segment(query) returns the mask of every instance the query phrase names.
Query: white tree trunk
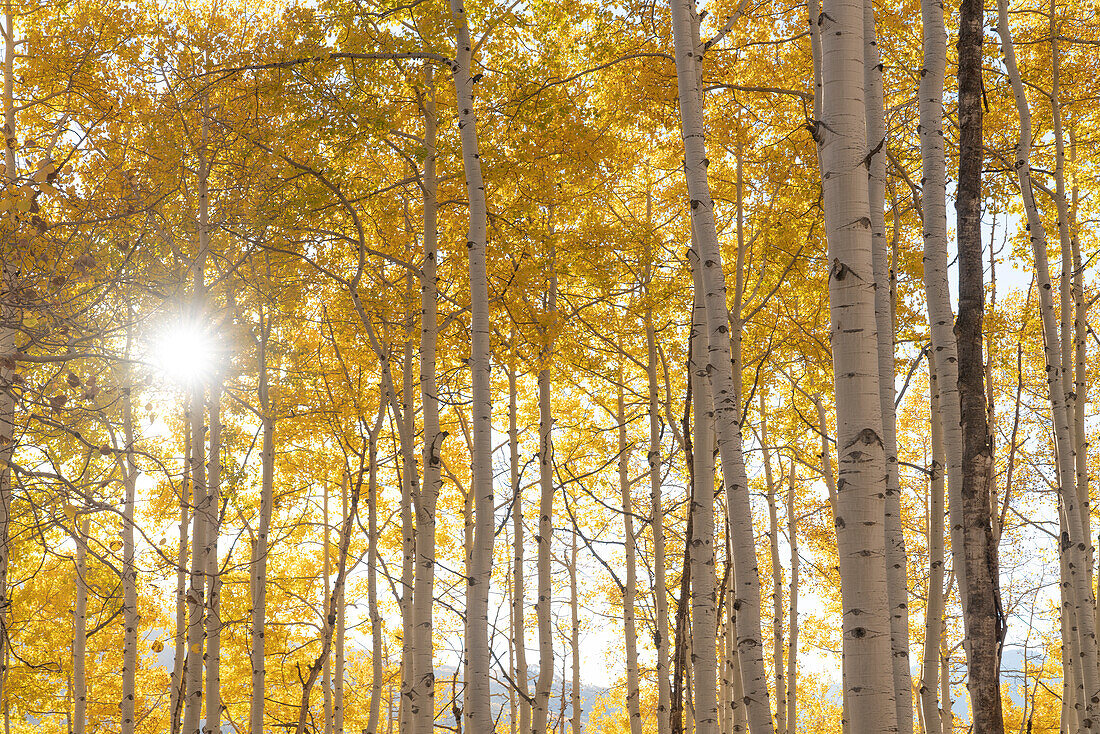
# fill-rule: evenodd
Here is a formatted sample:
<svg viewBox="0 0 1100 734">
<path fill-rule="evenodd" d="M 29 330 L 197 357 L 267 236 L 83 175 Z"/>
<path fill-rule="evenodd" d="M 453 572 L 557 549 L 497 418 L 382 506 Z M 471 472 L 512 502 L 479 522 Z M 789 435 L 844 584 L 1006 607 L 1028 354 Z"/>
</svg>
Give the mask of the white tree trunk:
<svg viewBox="0 0 1100 734">
<path fill-rule="evenodd" d="M 210 508 L 207 560 L 207 577 L 206 652 L 204 657 L 206 682 L 204 733 L 209 734 L 221 734 L 220 659 L 221 637 L 220 600 L 221 580 L 219 567 L 218 538 L 220 533 L 221 429 L 221 395 L 220 374 L 216 374 L 211 386 L 208 400 L 209 424 L 208 501 Z"/>
<path fill-rule="evenodd" d="M 204 616 L 206 607 L 205 594 L 205 577 L 209 567 L 208 529 L 211 525 L 211 506 L 206 484 L 206 466 L 203 387 L 197 380 L 192 386 L 193 396 L 191 419 L 191 473 L 193 493 L 192 548 L 190 581 L 188 593 L 188 625 L 183 730 L 184 734 L 199 734 L 202 715 L 203 690 Z M 207 101 L 203 100 L 202 143 L 198 150 L 199 161 L 198 180 L 198 220 L 197 224 L 198 250 L 192 269 L 193 284 L 191 314 L 196 329 L 205 327 L 206 307 L 205 261 L 208 253 L 208 228 L 209 206 L 208 187 L 209 169 L 206 153 L 208 126 Z"/>
<path fill-rule="evenodd" d="M 488 620 L 488 601 L 494 534 L 494 506 L 491 435 L 490 330 L 486 252 L 487 208 L 481 166 L 473 90 L 472 43 L 463 0 L 451 0 L 450 4 L 456 35 L 456 54 L 453 68 L 463 163 L 469 207 L 469 227 L 467 237 L 471 298 L 471 342 L 470 365 L 472 384 L 472 411 L 473 435 L 471 465 L 475 513 L 474 565 L 469 574 L 467 590 L 467 650 L 466 681 L 468 701 L 465 716 L 471 731 L 490 731 L 493 720 L 489 685 L 490 663 Z M 425 717 L 426 728 L 417 734 L 431 734 L 431 719 Z"/>
<path fill-rule="evenodd" d="M 572 734 L 581 734 L 581 719 L 582 715 L 581 696 L 580 620 L 579 615 L 579 592 L 577 578 L 577 560 L 578 556 L 577 531 L 575 526 L 572 533 L 572 539 L 569 568 L 570 588 L 572 667 L 571 708 L 572 717 L 570 722 Z"/>
<path fill-rule="evenodd" d="M 766 408 L 763 393 L 759 393 L 759 406 L 761 418 L 760 429 L 760 441 L 764 466 L 769 522 L 768 530 L 769 550 L 771 564 L 773 625 L 772 636 L 772 662 L 774 677 L 774 690 L 776 711 L 775 722 L 776 734 L 787 734 L 786 716 L 786 685 L 784 673 L 784 604 L 782 584 L 782 568 L 779 556 L 779 534 L 778 513 L 776 497 L 777 489 L 771 463 L 771 450 L 767 428 Z"/>
<path fill-rule="evenodd" d="M 885 223 L 886 139 L 882 74 L 872 0 L 864 0 L 864 68 L 866 95 L 868 170 L 868 199 L 871 223 L 873 272 L 876 285 L 874 296 L 877 333 L 880 405 L 887 470 L 884 523 L 888 602 L 891 616 L 891 641 L 895 698 L 899 734 L 913 734 L 912 684 L 909 660 L 908 584 L 905 545 L 902 525 L 897 453 L 894 379 L 895 379 L 893 278 L 888 252 Z"/>
<path fill-rule="evenodd" d="M 692 468 L 693 485 L 691 507 L 692 536 L 690 551 L 691 575 L 692 649 L 695 672 L 695 727 L 698 734 L 719 734 L 717 688 L 717 602 L 715 573 L 714 482 L 713 425 L 714 413 L 707 371 L 706 316 L 704 304 L 698 298 L 693 308 L 690 344 L 690 367 L 691 393 L 694 406 Z"/>
<path fill-rule="evenodd" d="M 1080 656 L 1080 680 L 1084 712 L 1082 720 L 1095 720 L 1100 710 L 1100 678 L 1091 581 L 1088 577 L 1089 563 L 1086 559 L 1092 541 L 1086 534 L 1087 523 L 1077 487 L 1072 425 L 1062 378 L 1062 359 L 1057 317 L 1055 313 L 1047 252 L 1048 245 L 1045 227 L 1040 217 L 1033 193 L 1029 160 L 1032 140 L 1030 111 L 1016 60 L 1006 0 L 998 0 L 998 29 L 1007 73 L 1012 86 L 1020 123 L 1020 131 L 1014 164 L 1023 201 L 1036 271 L 1036 284 L 1039 294 L 1049 399 L 1051 403 L 1058 470 L 1058 486 L 1066 518 L 1069 584 L 1075 614 Z"/>
<path fill-rule="evenodd" d="M 517 374 L 515 361 L 516 338 L 513 326 L 511 345 L 513 352 L 508 374 L 509 386 L 509 428 L 510 480 L 513 496 L 513 541 L 514 553 L 512 595 L 512 622 L 515 647 L 515 687 L 519 697 L 517 729 L 522 734 L 529 734 L 531 723 L 531 709 L 526 652 L 525 617 L 524 546 L 523 500 L 520 483 Z"/>
<path fill-rule="evenodd" d="M 694 9 L 689 2 L 674 0 L 671 4 L 679 96 L 685 154 L 684 168 L 691 208 L 693 228 L 699 249 L 696 266 L 701 269 L 700 282 L 704 290 L 697 296 L 705 300 L 707 317 L 708 367 L 714 395 L 716 432 L 727 499 L 727 510 L 733 541 L 738 608 L 736 622 L 745 701 L 753 734 L 771 734 L 773 727 L 761 639 L 758 565 L 754 543 L 751 506 L 741 448 L 741 407 L 736 395 L 730 343 L 730 317 L 725 298 L 725 279 L 707 178 L 702 101 L 695 46 L 692 40 Z"/>
<path fill-rule="evenodd" d="M 372 679 L 366 734 L 379 734 L 379 727 L 381 696 L 383 677 L 383 641 L 382 618 L 378 608 L 377 591 L 378 539 L 378 517 L 377 465 L 378 437 L 386 410 L 386 402 L 384 395 L 380 395 L 379 410 L 373 430 L 369 433 L 368 450 L 368 567 L 367 571 L 368 597 L 368 612 L 371 623 L 372 657 Z M 389 721 L 392 727 L 392 693 L 387 708 Z"/>
<path fill-rule="evenodd" d="M 87 721 L 86 711 L 87 705 L 86 649 L 87 635 L 86 625 L 87 607 L 87 545 L 90 527 L 90 518 L 86 514 L 78 518 L 77 524 L 75 601 L 74 610 L 74 626 L 72 659 L 73 663 L 73 697 L 74 701 L 73 724 L 73 734 L 85 734 Z"/>
<path fill-rule="evenodd" d="M 825 3 L 822 15 L 823 112 L 815 131 L 823 177 L 826 229 L 831 264 L 829 282 L 839 470 L 835 519 L 841 577 L 844 685 L 849 722 L 853 732 L 896 732 L 897 722 L 887 586 L 884 527 L 887 466 L 879 385 L 872 226 L 867 173 L 867 127 L 865 95 L 864 3 L 860 0 L 835 0 Z"/>
<path fill-rule="evenodd" d="M 122 537 L 123 543 L 123 566 L 122 571 L 123 599 L 123 621 L 124 627 L 123 644 L 122 693 L 120 705 L 121 734 L 134 734 L 136 693 L 135 682 L 136 676 L 139 615 L 137 609 L 137 580 L 135 536 L 134 532 L 137 468 L 134 457 L 135 445 L 132 404 L 134 387 L 127 367 L 125 382 L 130 388 L 123 396 L 122 406 L 123 418 L 124 455 L 117 459 L 123 480 L 124 500 Z M 128 328 L 126 355 L 131 355 L 132 329 Z"/>
<path fill-rule="evenodd" d="M 797 666 L 799 561 L 797 535 L 797 517 L 795 501 L 796 479 L 796 462 L 792 460 L 791 464 L 787 496 L 787 511 L 791 569 L 790 576 L 789 611 L 789 638 L 787 656 L 787 681 L 788 693 L 787 730 L 793 734 L 797 734 Z"/>
<path fill-rule="evenodd" d="M 260 334 L 258 346 L 259 375 L 258 396 L 260 404 L 262 433 L 261 466 L 261 491 L 259 517 L 250 563 L 251 616 L 250 623 L 251 691 L 249 718 L 251 733 L 256 734 L 263 732 L 266 669 L 265 662 L 265 639 L 267 558 L 269 551 L 269 536 L 273 502 L 275 407 L 269 388 L 267 343 L 270 337 L 271 327 L 270 316 L 266 321 L 260 313 Z"/>
<path fill-rule="evenodd" d="M 943 432 L 935 354 L 929 353 L 930 412 L 932 452 L 929 483 L 928 530 L 929 567 L 920 699 L 926 734 L 944 734 L 939 713 L 938 684 L 939 657 L 944 611 L 944 522 L 945 507 L 943 466 L 944 461 Z"/>
<path fill-rule="evenodd" d="M 185 398 L 184 419 L 183 471 L 180 494 L 179 545 L 177 553 L 177 562 L 175 630 L 174 634 L 175 650 L 171 683 L 170 701 L 171 733 L 176 734 L 180 731 L 183 699 L 185 691 L 186 627 L 187 604 L 186 597 L 186 585 L 188 577 L 187 562 L 189 555 L 189 534 L 191 498 L 191 475 L 190 471 L 192 398 L 190 394 Z"/>
<path fill-rule="evenodd" d="M 425 154 L 421 179 L 423 202 L 423 261 L 421 269 L 421 289 L 420 387 L 422 404 L 424 437 L 422 457 L 423 484 L 416 510 L 416 567 L 414 597 L 414 669 L 430 701 L 421 718 L 417 720 L 417 732 L 430 731 L 434 708 L 433 619 L 435 561 L 436 505 L 441 486 L 441 452 L 445 434 L 440 431 L 438 395 L 436 380 L 436 360 L 438 329 L 437 281 L 437 121 L 435 103 L 434 77 L 430 67 L 426 73 L 427 92 L 421 103 L 425 129 L 424 134 Z"/>
<path fill-rule="evenodd" d="M 620 360 L 617 378 L 617 434 L 618 474 L 623 514 L 625 555 L 625 580 L 623 598 L 624 641 L 626 656 L 626 709 L 630 724 L 631 734 L 642 734 L 642 723 L 640 705 L 640 690 L 636 624 L 635 620 L 636 574 L 636 542 L 634 526 L 634 514 L 629 473 L 629 446 L 627 442 L 627 432 L 623 383 L 622 364 Z"/>
<path fill-rule="evenodd" d="M 953 329 L 954 319 L 951 304 L 948 278 L 945 146 L 943 128 L 943 93 L 947 59 L 946 34 L 942 4 L 932 0 L 921 0 L 921 13 L 923 32 L 923 62 L 918 104 L 923 186 L 921 190 L 924 240 L 924 283 L 933 355 L 936 360 L 945 455 L 953 567 L 961 589 L 966 588 L 963 554 L 962 515 L 962 445 L 961 410 L 958 386 L 957 346 Z"/>
</svg>

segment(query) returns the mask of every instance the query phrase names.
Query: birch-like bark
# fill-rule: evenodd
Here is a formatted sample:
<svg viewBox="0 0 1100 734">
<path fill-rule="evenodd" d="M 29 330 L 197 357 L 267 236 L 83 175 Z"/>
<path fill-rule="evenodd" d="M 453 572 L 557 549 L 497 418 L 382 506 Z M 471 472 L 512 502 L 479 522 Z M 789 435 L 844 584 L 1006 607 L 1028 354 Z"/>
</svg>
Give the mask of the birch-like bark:
<svg viewBox="0 0 1100 734">
<path fill-rule="evenodd" d="M 488 626 L 488 599 L 494 535 L 494 505 L 491 446 L 490 330 L 486 252 L 487 208 L 481 166 L 473 90 L 472 45 L 466 12 L 463 0 L 451 0 L 450 4 L 456 35 L 456 53 L 453 68 L 463 163 L 469 207 L 469 227 L 467 237 L 471 298 L 471 342 L 470 365 L 472 384 L 472 487 L 475 510 L 474 566 L 471 570 L 467 590 L 467 663 L 466 667 L 468 704 L 465 717 L 471 730 L 489 732 L 492 726 L 490 690 L 490 660 Z M 425 728 L 416 734 L 431 734 L 431 712 L 424 716 Z"/>
<path fill-rule="evenodd" d="M 577 531 L 574 526 L 572 533 L 572 539 L 569 568 L 570 588 L 572 666 L 571 707 L 572 716 L 570 721 L 572 734 L 581 734 L 582 717 L 581 696 L 580 692 L 581 682 L 579 595 L 577 579 L 577 562 L 578 556 Z"/>
<path fill-rule="evenodd" d="M 516 362 L 516 334 L 513 326 L 511 342 L 512 354 L 508 372 L 509 390 L 509 456 L 510 480 L 513 497 L 513 550 L 512 620 L 515 644 L 515 687 L 518 694 L 518 731 L 522 734 L 528 734 L 531 726 L 531 705 L 528 684 L 528 669 L 526 656 L 523 499 L 520 482 L 517 373 Z"/>
<path fill-rule="evenodd" d="M 1084 710 L 1082 721 L 1095 721 L 1100 709 L 1100 671 L 1097 666 L 1098 656 L 1091 580 L 1087 576 L 1088 563 L 1085 557 L 1091 547 L 1091 540 L 1085 533 L 1086 521 L 1077 488 L 1072 425 L 1064 391 L 1058 322 L 1054 307 L 1047 251 L 1047 235 L 1034 198 L 1029 160 L 1032 140 L 1030 111 L 1016 60 L 1006 1 L 1000 0 L 998 4 L 998 28 L 1006 70 L 1013 89 L 1020 129 L 1014 164 L 1023 201 L 1035 265 L 1043 334 L 1049 400 L 1051 404 L 1058 470 L 1058 486 L 1066 518 L 1066 534 L 1061 542 L 1068 554 L 1069 587 L 1074 608 L 1080 656 L 1080 681 Z"/>
<path fill-rule="evenodd" d="M 379 410 L 373 429 L 369 432 L 368 445 L 368 567 L 367 571 L 368 597 L 368 613 L 371 621 L 372 665 L 371 689 L 367 728 L 364 734 L 379 734 L 379 727 L 381 696 L 383 677 L 383 641 L 382 618 L 378 606 L 377 592 L 378 540 L 378 509 L 377 470 L 378 438 L 386 410 L 386 402 L 384 394 L 380 394 Z M 387 708 L 389 722 L 392 727 L 392 693 Z"/>
<path fill-rule="evenodd" d="M 698 298 L 693 306 L 692 329 L 689 348 L 691 391 L 694 407 L 692 467 L 693 482 L 691 507 L 692 533 L 690 546 L 691 564 L 692 657 L 695 669 L 695 729 L 698 734 L 717 734 L 719 730 L 717 688 L 717 602 L 715 572 L 714 527 L 714 444 L 713 427 L 714 413 L 707 370 L 706 325 L 705 305 Z"/>
<path fill-rule="evenodd" d="M 336 623 L 334 646 L 333 718 L 333 731 L 337 734 L 343 734 L 345 713 L 344 708 L 345 643 L 346 602 L 343 593 L 338 600 L 335 613 Z M 341 522 L 347 522 L 348 516 L 348 492 L 350 480 L 350 475 L 347 471 L 342 473 L 341 490 Z"/>
<path fill-rule="evenodd" d="M 895 703 L 899 734 L 911 734 L 913 718 L 911 674 L 909 664 L 909 629 L 907 563 L 901 517 L 900 490 L 897 456 L 895 401 L 894 293 L 885 224 L 886 142 L 883 83 L 873 4 L 870 0 L 864 0 L 864 48 L 865 106 L 867 119 L 868 197 L 872 243 L 872 266 L 875 280 L 874 301 L 877 334 L 880 408 L 887 468 L 884 523 L 888 603 L 891 617 L 891 644 Z"/>
<path fill-rule="evenodd" d="M 221 577 L 219 566 L 218 541 L 220 532 L 221 480 L 221 396 L 220 373 L 215 373 L 215 378 L 210 388 L 208 401 L 209 423 L 208 501 L 210 508 L 207 565 L 206 653 L 204 657 L 205 671 L 205 708 L 204 733 L 209 734 L 221 734 L 220 661 L 221 635 L 220 601 Z"/>
<path fill-rule="evenodd" d="M 928 363 L 930 391 L 931 457 L 929 482 L 928 527 L 929 570 L 925 621 L 921 684 L 919 692 L 925 730 L 925 734 L 943 734 L 939 708 L 938 689 L 939 653 L 944 612 L 944 524 L 945 507 L 944 486 L 944 456 L 942 418 L 935 355 L 930 353 Z"/>
<path fill-rule="evenodd" d="M 333 625 L 335 616 L 335 607 L 331 606 L 335 601 L 335 597 L 330 598 L 327 593 L 331 580 L 331 559 L 330 555 L 331 539 L 331 530 L 329 506 L 329 488 L 327 480 L 322 486 L 322 503 L 323 547 L 322 570 L 323 589 L 325 593 L 323 605 L 323 618 L 328 625 Z M 333 722 L 333 707 L 331 681 L 332 675 L 332 662 L 331 655 L 325 655 L 322 664 L 321 683 L 323 703 L 323 734 L 332 734 Z"/>
<path fill-rule="evenodd" d="M 625 557 L 625 580 L 623 598 L 624 641 L 626 656 L 626 710 L 629 718 L 631 734 L 642 734 L 642 723 L 640 705 L 640 690 L 636 624 L 635 620 L 636 574 L 636 545 L 633 503 L 631 497 L 629 471 L 629 446 L 627 442 L 627 433 L 622 364 L 620 360 L 616 384 L 617 388 L 616 419 L 618 424 L 617 433 L 618 477 L 623 513 Z"/>
<path fill-rule="evenodd" d="M 446 434 L 440 430 L 438 395 L 436 380 L 436 360 L 438 328 L 437 280 L 437 136 L 434 77 L 430 67 L 426 72 L 426 92 L 421 101 L 424 124 L 425 155 L 421 179 L 423 202 L 423 261 L 421 269 L 421 290 L 420 388 L 422 404 L 424 437 L 422 458 L 423 483 L 416 509 L 416 565 L 414 599 L 414 669 L 419 682 L 418 687 L 429 699 L 416 722 L 417 732 L 430 732 L 434 715 L 433 617 L 435 564 L 436 505 L 441 486 L 441 450 Z"/>
<path fill-rule="evenodd" d="M 6 693 L 9 664 L 9 642 L 8 617 L 12 599 L 8 583 L 10 556 L 10 529 L 12 492 L 10 463 L 15 449 L 15 395 L 13 389 L 15 373 L 16 331 L 14 325 L 20 322 L 18 311 L 14 303 L 16 269 L 14 258 L 5 256 L 7 251 L 17 252 L 21 246 L 15 231 L 6 234 L 3 244 L 5 255 L 0 270 L 0 293 L 4 294 L 0 306 L 0 700 L 8 701 Z M 6 0 L 4 14 L 3 105 L 4 127 L 4 189 L 8 190 L 15 185 L 18 174 L 16 155 L 16 126 L 17 118 L 14 99 L 16 45 L 14 17 L 11 0 Z"/>
<path fill-rule="evenodd" d="M 79 518 L 76 529 L 78 536 L 76 546 L 75 570 L 76 574 L 72 663 L 73 669 L 73 734 L 85 734 L 87 719 L 86 713 L 87 705 L 86 649 L 87 635 L 86 623 L 87 611 L 87 544 L 90 528 L 90 518 L 86 514 Z"/>
<path fill-rule="evenodd" d="M 124 453 L 116 458 L 122 476 L 124 496 L 122 537 L 123 545 L 122 583 L 123 587 L 123 622 L 124 626 L 123 645 L 122 694 L 120 704 L 120 734 L 133 734 L 135 726 L 136 678 L 139 615 L 137 609 L 137 585 L 136 554 L 134 528 L 137 468 L 134 456 L 135 442 L 132 405 L 133 395 L 132 379 L 128 367 L 123 382 L 131 387 L 123 395 L 122 405 Z M 127 328 L 126 355 L 131 356 L 133 333 L 132 326 Z M 133 324 L 133 314 L 131 309 L 129 322 Z"/>
<path fill-rule="evenodd" d="M 769 518 L 768 535 L 772 582 L 772 619 L 773 623 L 772 638 L 772 661 L 774 676 L 774 690 L 776 711 L 775 722 L 777 734 L 787 734 L 786 715 L 786 686 L 784 672 L 784 613 L 782 581 L 782 568 L 779 556 L 779 534 L 778 513 L 776 497 L 777 489 L 771 462 L 771 450 L 767 428 L 766 408 L 763 393 L 759 393 L 759 406 L 761 418 L 760 429 L 760 441 L 764 466 L 767 504 Z"/>
<path fill-rule="evenodd" d="M 647 351 L 647 385 L 649 428 L 649 449 L 647 455 L 650 482 L 651 516 L 654 562 L 654 595 L 657 659 L 656 672 L 658 692 L 657 709 L 657 734 L 667 734 L 670 730 L 671 696 L 669 673 L 669 634 L 668 601 L 665 572 L 665 538 L 661 472 L 660 418 L 657 373 L 656 339 L 651 308 L 647 307 L 645 314 L 645 327 Z M 647 293 L 652 268 L 647 261 L 646 272 Z"/>
<path fill-rule="evenodd" d="M 694 267 L 701 269 L 700 282 L 704 289 L 697 297 L 704 300 L 707 314 L 708 368 L 713 390 L 717 439 L 727 497 L 727 509 L 733 542 L 736 586 L 738 649 L 744 686 L 744 697 L 753 734 L 771 734 L 773 727 L 761 638 L 759 576 L 753 534 L 751 505 L 741 447 L 741 407 L 736 395 L 730 343 L 730 315 L 725 298 L 725 279 L 707 178 L 701 87 L 697 70 L 700 62 L 692 38 L 692 28 L 695 18 L 692 4 L 683 0 L 672 0 L 671 5 L 682 129 L 685 151 L 684 168 L 690 200 L 693 228 L 699 249 Z"/>
<path fill-rule="evenodd" d="M 193 494 L 192 551 L 190 579 L 188 594 L 188 625 L 183 729 L 184 734 L 199 734 L 202 714 L 203 690 L 204 614 L 206 606 L 205 579 L 209 565 L 208 531 L 212 509 L 207 491 L 206 473 L 203 386 L 196 380 L 191 387 L 193 394 L 191 421 L 192 442 L 190 459 Z M 192 266 L 192 308 L 191 317 L 197 329 L 205 325 L 206 307 L 205 261 L 208 255 L 209 213 L 207 141 L 209 128 L 208 103 L 204 97 L 203 103 L 202 140 L 197 152 L 199 161 L 198 174 L 198 220 L 197 225 L 198 251 Z"/>
<path fill-rule="evenodd" d="M 261 460 L 261 493 L 258 524 L 250 561 L 251 613 L 250 625 L 251 691 L 249 716 L 251 733 L 257 734 L 263 731 L 266 669 L 265 660 L 266 585 L 270 527 L 273 503 L 275 408 L 269 385 L 268 341 L 271 333 L 271 317 L 266 318 L 260 313 L 260 336 L 258 344 L 259 377 L 258 392 L 261 414 L 262 439 Z"/>
<path fill-rule="evenodd" d="M 789 610 L 789 632 L 787 656 L 787 730 L 793 734 L 797 734 L 797 656 L 798 634 L 798 605 L 799 561 L 797 535 L 797 518 L 795 502 L 796 476 L 796 461 L 791 461 L 787 498 L 787 512 L 791 570 L 790 575 Z"/>
<path fill-rule="evenodd" d="M 554 323 L 544 336 L 538 379 L 538 395 L 540 446 L 539 455 L 540 489 L 539 531 L 537 537 L 537 594 L 536 613 L 539 643 L 539 670 L 532 713 L 532 734 L 541 734 L 546 730 L 549 714 L 549 703 L 553 680 L 553 657 L 551 608 L 551 552 L 554 486 L 553 477 L 552 407 L 551 394 L 552 380 L 551 367 L 554 351 Z M 556 320 L 557 281 L 552 261 L 549 295 L 547 312 Z"/>
<path fill-rule="evenodd" d="M 1071 417 L 1077 490 L 1081 511 L 1083 537 L 1090 539 L 1090 546 L 1085 553 L 1086 573 L 1091 585 L 1094 571 L 1087 461 L 1087 429 L 1085 421 L 1085 406 L 1088 390 L 1086 341 L 1087 321 L 1085 311 L 1083 270 L 1079 244 L 1076 237 L 1076 186 L 1072 206 L 1066 195 L 1065 146 L 1061 98 L 1061 54 L 1056 6 L 1053 0 L 1050 5 L 1051 73 L 1051 111 L 1055 146 L 1054 199 L 1057 208 L 1061 266 L 1060 291 L 1062 361 L 1062 384 Z"/>
<path fill-rule="evenodd" d="M 853 732 L 896 732 L 898 724 L 893 670 L 884 522 L 887 468 L 878 368 L 878 343 L 875 301 L 876 284 L 873 263 L 873 236 L 867 172 L 868 135 L 865 78 L 865 9 L 863 0 L 834 0 L 824 3 L 822 15 L 822 67 L 823 97 L 822 118 L 814 128 L 822 168 L 826 228 L 831 265 L 829 279 L 832 348 L 837 415 L 838 476 L 835 515 L 843 610 L 843 666 L 848 722 Z"/>
<path fill-rule="evenodd" d="M 176 734 L 180 731 L 185 679 L 184 677 L 186 654 L 186 624 L 187 604 L 186 600 L 187 564 L 189 553 L 189 534 L 191 498 L 191 473 L 190 469 L 191 441 L 191 421 L 192 399 L 189 393 L 185 398 L 184 417 L 183 473 L 181 481 L 180 496 L 179 543 L 176 560 L 177 564 L 175 626 L 174 639 L 175 645 L 170 697 L 171 733 Z"/>
<path fill-rule="evenodd" d="M 922 168 L 921 202 L 923 215 L 924 265 L 924 284 L 933 354 L 936 360 L 946 464 L 947 490 L 953 565 L 960 587 L 965 589 L 964 544 L 962 529 L 962 437 L 960 403 L 958 388 L 958 358 L 948 280 L 946 188 L 946 163 L 943 124 L 943 94 L 947 61 L 946 31 L 942 4 L 936 0 L 921 0 L 921 13 L 923 32 L 923 63 L 919 94 L 919 128 Z"/>
</svg>

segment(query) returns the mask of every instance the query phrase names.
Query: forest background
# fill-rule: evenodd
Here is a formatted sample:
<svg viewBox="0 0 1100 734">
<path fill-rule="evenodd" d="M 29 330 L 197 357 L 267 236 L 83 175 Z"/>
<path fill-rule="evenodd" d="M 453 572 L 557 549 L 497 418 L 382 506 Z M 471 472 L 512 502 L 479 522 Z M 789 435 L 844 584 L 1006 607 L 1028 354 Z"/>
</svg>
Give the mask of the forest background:
<svg viewBox="0 0 1100 734">
<path fill-rule="evenodd" d="M 838 276 L 828 172 L 829 24 L 867 12 L 861 68 L 881 71 L 880 138 L 861 147 L 872 182 L 881 166 L 875 274 L 865 273 L 889 356 L 877 362 L 884 423 L 896 408 L 896 489 L 877 494 L 901 557 L 877 545 L 889 588 L 896 730 L 943 734 L 970 726 L 966 637 L 955 558 L 951 426 L 942 426 L 943 307 L 959 306 L 954 211 L 960 162 L 958 8 L 914 1 L 774 3 L 722 0 L 695 10 L 661 3 L 319 0 L 313 3 L 5 0 L 3 9 L 5 164 L 0 302 L 0 704 L 5 732 L 409 731 L 738 732 L 840 732 L 850 694 L 843 585 L 861 583 L 838 552 L 837 519 L 847 468 L 829 303 Z M 1095 549 L 1070 540 L 1081 503 L 1088 539 L 1091 479 L 1100 460 L 1090 388 L 1100 345 L 1087 317 L 1096 292 L 1100 5 L 1082 0 L 1008 0 L 984 11 L 980 259 L 985 304 L 978 364 L 992 450 L 986 524 L 998 551 L 999 681 L 1005 731 L 1077 731 L 1092 712 L 1086 635 L 1073 621 L 1096 616 Z M 693 182 L 686 83 L 695 74 L 718 259 L 699 255 L 706 232 Z M 701 263 L 724 271 L 729 390 L 704 355 L 713 292 Z M 941 101 L 945 183 L 930 184 L 929 116 Z M 734 449 L 722 415 L 732 416 L 745 487 L 728 480 Z M 699 385 L 713 383 L 719 403 L 700 411 Z M 1048 382 L 1056 366 L 1067 387 L 1058 404 Z M 753 654 L 740 624 L 758 614 Z M 850 87 L 871 95 L 875 72 Z"/>
</svg>

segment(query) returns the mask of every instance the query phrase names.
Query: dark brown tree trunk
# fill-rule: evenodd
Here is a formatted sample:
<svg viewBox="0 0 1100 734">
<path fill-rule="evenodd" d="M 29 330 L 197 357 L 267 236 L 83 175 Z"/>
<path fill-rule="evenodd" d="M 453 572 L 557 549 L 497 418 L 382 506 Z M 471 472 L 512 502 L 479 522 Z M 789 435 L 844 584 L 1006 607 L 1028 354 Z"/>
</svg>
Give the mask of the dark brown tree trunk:
<svg viewBox="0 0 1100 734">
<path fill-rule="evenodd" d="M 959 270 L 959 310 L 955 328 L 958 350 L 958 380 L 963 438 L 963 473 L 962 490 L 965 575 L 964 623 L 968 642 L 968 683 L 975 733 L 998 734 L 1004 731 L 999 680 L 1000 646 L 1005 626 L 999 593 L 997 547 L 993 537 L 990 508 L 993 473 L 993 456 L 987 420 L 983 347 L 984 280 L 981 224 L 982 118 L 982 66 L 983 0 L 961 0 L 958 51 L 958 65 L 960 145 L 957 211 Z"/>
</svg>

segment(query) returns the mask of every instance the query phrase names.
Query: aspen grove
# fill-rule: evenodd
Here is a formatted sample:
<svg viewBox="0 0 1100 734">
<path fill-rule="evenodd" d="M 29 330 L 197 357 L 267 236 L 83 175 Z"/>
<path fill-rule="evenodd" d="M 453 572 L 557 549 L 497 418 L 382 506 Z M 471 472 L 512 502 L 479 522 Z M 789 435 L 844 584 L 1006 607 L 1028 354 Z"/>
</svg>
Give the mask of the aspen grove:
<svg viewBox="0 0 1100 734">
<path fill-rule="evenodd" d="M 0 220 L 0 734 L 437 734 L 1084 734 L 1100 732 L 1100 605 L 1093 472 L 1100 472 L 1100 414 L 1089 375 L 1100 374 L 1100 338 L 1089 317 L 1100 294 L 1100 6 L 1093 0 L 704 0 L 1 0 L 3 177 Z"/>
</svg>

